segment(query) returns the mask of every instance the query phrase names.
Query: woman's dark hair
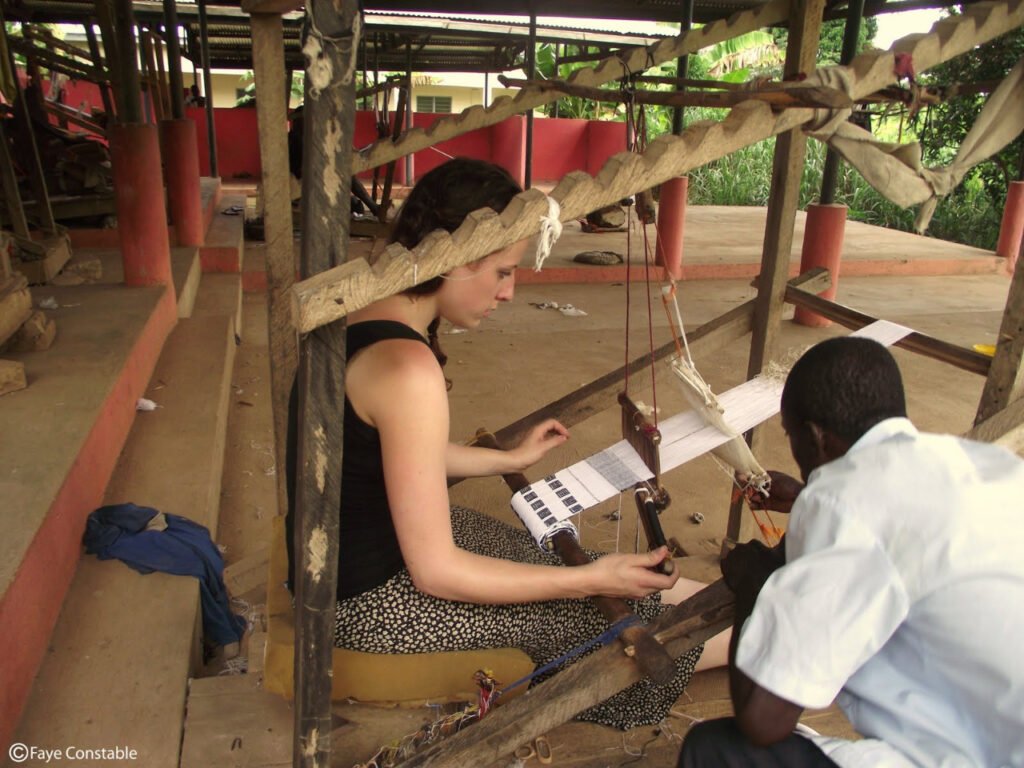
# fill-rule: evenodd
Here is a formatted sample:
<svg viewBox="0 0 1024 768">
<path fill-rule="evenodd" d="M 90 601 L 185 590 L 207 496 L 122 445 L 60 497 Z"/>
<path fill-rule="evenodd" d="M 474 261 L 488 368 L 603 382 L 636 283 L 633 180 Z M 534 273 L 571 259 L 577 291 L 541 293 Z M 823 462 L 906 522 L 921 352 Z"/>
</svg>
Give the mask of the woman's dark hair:
<svg viewBox="0 0 1024 768">
<path fill-rule="evenodd" d="M 514 196 L 523 190 L 506 170 L 489 162 L 459 156 L 429 171 L 415 185 L 402 206 L 392 227 L 389 242 L 397 242 L 410 250 L 431 232 L 438 229 L 454 232 L 472 211 L 487 207 L 498 213 L 502 212 Z M 407 289 L 404 293 L 412 295 L 430 295 L 440 289 L 443 278 L 438 276 Z M 428 328 L 430 345 L 443 366 L 447 358 L 441 350 L 437 338 L 439 320 L 435 319 Z"/>
<path fill-rule="evenodd" d="M 889 418 L 906 416 L 905 394 L 898 365 L 890 352 L 882 345 L 871 339 L 852 337 L 838 337 L 821 342 L 806 352 L 793 367 L 787 379 L 781 399 L 781 410 L 797 423 L 813 422 L 852 444 L 877 423 Z"/>
</svg>

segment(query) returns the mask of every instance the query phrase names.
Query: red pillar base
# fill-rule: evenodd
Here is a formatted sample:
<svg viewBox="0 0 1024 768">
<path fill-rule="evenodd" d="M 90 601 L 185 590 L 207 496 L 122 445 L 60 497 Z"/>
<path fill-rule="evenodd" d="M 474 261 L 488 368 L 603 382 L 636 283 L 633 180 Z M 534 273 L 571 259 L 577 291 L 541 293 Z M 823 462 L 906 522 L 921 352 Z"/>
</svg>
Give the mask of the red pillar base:
<svg viewBox="0 0 1024 768">
<path fill-rule="evenodd" d="M 108 133 L 111 154 L 119 234 L 124 266 L 124 278 L 127 285 L 165 284 L 173 294 L 168 228 L 164 200 L 164 189 L 156 127 L 148 124 L 118 124 L 111 127 Z"/>
<path fill-rule="evenodd" d="M 684 226 L 688 191 L 688 177 L 672 178 L 661 184 L 657 218 L 657 235 L 655 253 L 655 264 L 666 268 L 669 275 L 675 280 L 682 280 L 682 269 Z"/>
<path fill-rule="evenodd" d="M 995 255 L 1007 258 L 1010 272 L 1012 272 L 1021 247 L 1021 243 L 1024 238 L 1024 181 L 1014 181 L 1009 184 L 1006 202 L 1001 222 L 1000 233 Z"/>
<path fill-rule="evenodd" d="M 837 289 L 847 210 L 846 205 L 832 204 L 826 205 L 812 204 L 808 206 L 802 250 L 800 272 L 803 273 L 815 267 L 824 267 L 830 271 L 832 283 L 830 288 L 818 295 L 828 299 L 834 299 Z M 831 321 L 811 311 L 797 307 L 794 318 L 795 322 L 811 327 L 828 327 Z"/>
<path fill-rule="evenodd" d="M 166 179 L 168 203 L 178 246 L 198 246 L 204 243 L 203 219 L 200 192 L 199 162 L 195 123 L 187 118 L 162 120 L 159 125 L 160 148 Z"/>
</svg>

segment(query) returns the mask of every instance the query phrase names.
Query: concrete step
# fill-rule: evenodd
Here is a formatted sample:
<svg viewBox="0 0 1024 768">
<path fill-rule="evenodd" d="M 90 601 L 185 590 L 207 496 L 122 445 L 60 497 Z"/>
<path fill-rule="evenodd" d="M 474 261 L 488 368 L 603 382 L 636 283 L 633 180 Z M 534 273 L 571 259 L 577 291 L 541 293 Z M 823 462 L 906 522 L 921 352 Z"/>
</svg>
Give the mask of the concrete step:
<svg viewBox="0 0 1024 768">
<path fill-rule="evenodd" d="M 144 392 L 166 338 L 174 326 L 176 311 L 163 287 L 134 288 L 97 284 L 35 289 L 33 300 L 52 299 L 59 307 L 46 313 L 57 325 L 56 339 L 47 351 L 5 355 L 25 364 L 29 387 L 0 397 L 0 517 L 5 533 L 0 539 L 0 662 L 0 746 L 6 745 L 14 730 L 40 666 L 78 562 L 86 516 L 99 504 L 136 415 L 135 402 Z"/>
<path fill-rule="evenodd" d="M 80 562 L 14 740 L 26 744 L 56 747 L 67 744 L 90 748 L 128 747 L 136 751 L 138 764 L 156 768 L 178 768 L 188 678 L 201 663 L 199 589 L 196 579 L 156 573 L 143 576 L 122 563 L 83 556 Z M 240 276 L 215 275 L 211 285 L 204 281 L 191 318 L 180 321 L 165 346 L 144 395 L 160 407 L 138 415 L 106 491 L 104 503 L 132 502 L 189 518 L 215 532 L 217 528 L 222 467 L 240 293 Z M 83 702 L 102 699 L 102 706 L 86 707 Z"/>
<path fill-rule="evenodd" d="M 230 273 L 241 272 L 244 246 L 244 219 L 246 200 L 245 195 L 233 194 L 225 194 L 217 205 L 206 233 L 205 241 L 200 251 L 203 272 L 225 272 Z"/>
</svg>

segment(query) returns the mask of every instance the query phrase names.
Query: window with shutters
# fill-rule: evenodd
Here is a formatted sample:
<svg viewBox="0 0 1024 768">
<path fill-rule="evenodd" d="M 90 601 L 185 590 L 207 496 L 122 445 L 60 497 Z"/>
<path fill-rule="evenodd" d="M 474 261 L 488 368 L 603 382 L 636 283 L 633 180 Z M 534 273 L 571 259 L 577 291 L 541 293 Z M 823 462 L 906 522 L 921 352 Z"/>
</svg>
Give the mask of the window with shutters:
<svg viewBox="0 0 1024 768">
<path fill-rule="evenodd" d="M 449 96 L 416 96 L 416 112 L 439 113 L 450 113 L 452 110 L 452 98 Z"/>
</svg>

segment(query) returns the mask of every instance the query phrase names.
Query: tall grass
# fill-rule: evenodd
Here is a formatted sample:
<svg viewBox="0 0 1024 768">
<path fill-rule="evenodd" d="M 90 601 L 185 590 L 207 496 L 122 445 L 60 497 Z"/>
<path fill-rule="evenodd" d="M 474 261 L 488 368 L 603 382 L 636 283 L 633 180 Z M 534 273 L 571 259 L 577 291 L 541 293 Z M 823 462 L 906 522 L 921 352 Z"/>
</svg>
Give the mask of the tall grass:
<svg viewBox="0 0 1024 768">
<path fill-rule="evenodd" d="M 744 148 L 690 172 L 689 203 L 696 205 L 766 206 L 769 197 L 775 140 L 772 138 Z M 1002 212 L 996 209 L 986 194 L 980 176 L 968 175 L 952 194 L 940 201 L 926 235 L 993 251 L 997 242 Z M 900 208 L 883 197 L 846 163 L 840 163 L 835 199 L 848 207 L 848 217 L 853 220 L 904 231 L 913 231 L 916 210 Z M 801 182 L 800 208 L 818 200 L 826 147 L 813 140 L 808 142 L 807 155 Z"/>
</svg>

